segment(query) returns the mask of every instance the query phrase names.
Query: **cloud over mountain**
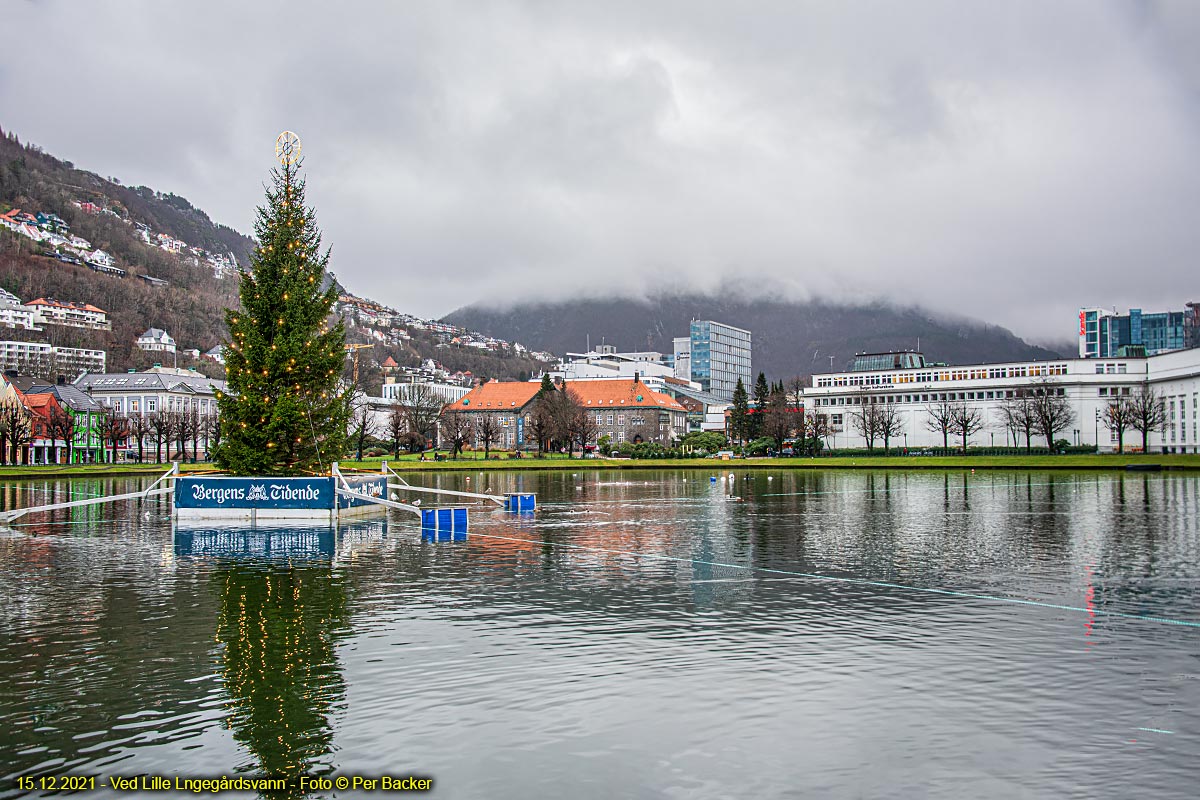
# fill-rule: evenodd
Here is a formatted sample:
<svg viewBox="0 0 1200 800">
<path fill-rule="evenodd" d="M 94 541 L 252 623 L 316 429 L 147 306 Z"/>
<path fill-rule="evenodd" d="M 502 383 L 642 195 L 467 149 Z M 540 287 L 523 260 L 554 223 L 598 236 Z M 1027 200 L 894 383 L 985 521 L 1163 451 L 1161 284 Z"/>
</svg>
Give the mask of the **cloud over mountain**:
<svg viewBox="0 0 1200 800">
<path fill-rule="evenodd" d="M 1034 336 L 1063 337 L 1081 303 L 1175 307 L 1194 293 L 1193 261 L 1198 248 L 1200 11 L 1193 3 L 727 3 L 251 4 L 73 3 L 53 1 L 9 6 L 5 23 L 34 35 L 10 36 L 0 82 L 4 125 L 54 152 L 122 178 L 182 193 L 225 223 L 248 231 L 279 129 L 295 129 L 304 137 L 310 192 L 343 283 L 408 310 L 435 315 L 473 301 L 712 290 L 733 281 L 752 293 L 845 300 L 881 298 L 985 318 Z M 45 58 L 47 32 L 53 30 L 54 57 Z"/>
</svg>

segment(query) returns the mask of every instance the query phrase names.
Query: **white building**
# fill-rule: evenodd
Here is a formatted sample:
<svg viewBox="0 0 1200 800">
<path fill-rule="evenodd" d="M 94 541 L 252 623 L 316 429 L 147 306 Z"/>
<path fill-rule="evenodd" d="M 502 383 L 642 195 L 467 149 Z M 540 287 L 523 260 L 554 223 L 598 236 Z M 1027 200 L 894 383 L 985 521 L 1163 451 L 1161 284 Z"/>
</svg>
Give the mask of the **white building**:
<svg viewBox="0 0 1200 800">
<path fill-rule="evenodd" d="M 48 373 L 53 362 L 54 347 L 46 342 L 6 341 L 0 341 L 0 367 L 4 370 L 15 370 L 21 373 Z"/>
<path fill-rule="evenodd" d="M 43 330 L 37 323 L 41 321 L 36 309 L 23 305 L 17 297 L 4 289 L 0 289 L 0 326 L 11 328 L 20 328 L 28 330 Z"/>
<path fill-rule="evenodd" d="M 88 263 L 101 267 L 114 267 L 114 259 L 103 250 L 98 249 L 88 254 L 87 259 Z"/>
<path fill-rule="evenodd" d="M 939 402 L 962 403 L 979 411 L 986 427 L 971 437 L 971 446 L 1021 446 L 1001 420 L 1001 409 L 1006 399 L 1043 383 L 1067 398 L 1075 422 L 1058 436 L 1078 445 L 1097 445 L 1102 452 L 1116 449 L 1116 436 L 1103 426 L 1103 412 L 1114 396 L 1135 395 L 1144 383 L 1165 399 L 1168 415 L 1168 431 L 1151 434 L 1146 445 L 1150 451 L 1200 452 L 1200 439 L 1197 435 L 1197 410 L 1200 405 L 1200 348 L 1140 358 L 1082 359 L 939 367 L 921 366 L 843 372 L 813 376 L 813 386 L 802 392 L 805 408 L 829 414 L 833 432 L 828 443 L 831 447 L 866 447 L 866 440 L 851 424 L 863 393 L 879 402 L 890 402 L 897 408 L 903 432 L 890 443 L 910 448 L 942 446 L 942 432 L 928 430 L 929 409 Z M 1125 440 L 1126 449 L 1140 447 L 1140 434 L 1127 430 Z"/>
<path fill-rule="evenodd" d="M 587 353 L 568 353 L 548 374 L 553 378 L 567 381 L 624 379 L 633 380 L 635 376 L 651 384 L 661 391 L 662 379 L 675 376 L 674 370 L 663 358 L 662 354 L 654 351 L 618 352 L 612 345 L 602 345 Z"/>
<path fill-rule="evenodd" d="M 464 396 L 471 390 L 467 387 L 440 382 L 424 381 L 410 381 L 404 382 L 384 383 L 381 388 L 381 399 L 390 405 L 398 400 L 402 406 L 409 404 L 418 393 L 427 391 L 434 397 L 440 400 L 443 404 L 453 402 Z"/>
<path fill-rule="evenodd" d="M 176 344 L 173 338 L 162 329 L 154 328 L 150 328 L 140 336 L 137 341 L 137 346 L 141 349 L 147 351 L 155 351 L 176 352 Z"/>
<path fill-rule="evenodd" d="M 216 392 L 225 390 L 225 381 L 207 377 L 193 370 L 167 367 L 154 367 L 141 372 L 88 374 L 76 380 L 73 384 L 105 405 L 124 415 L 196 410 L 202 415 L 217 414 Z"/>
<path fill-rule="evenodd" d="M 223 345 L 218 344 L 203 354 L 203 357 L 223 365 L 225 362 Z"/>
<path fill-rule="evenodd" d="M 35 309 L 41 320 L 47 324 L 103 330 L 111 330 L 111 323 L 107 318 L 107 311 L 86 303 L 62 302 L 49 298 L 39 298 L 28 303 L 29 308 Z"/>
<path fill-rule="evenodd" d="M 682 380 L 691 381 L 691 350 L 690 345 L 691 341 L 690 337 L 675 337 L 673 340 L 673 347 L 674 355 L 673 360 L 674 376 Z"/>
</svg>

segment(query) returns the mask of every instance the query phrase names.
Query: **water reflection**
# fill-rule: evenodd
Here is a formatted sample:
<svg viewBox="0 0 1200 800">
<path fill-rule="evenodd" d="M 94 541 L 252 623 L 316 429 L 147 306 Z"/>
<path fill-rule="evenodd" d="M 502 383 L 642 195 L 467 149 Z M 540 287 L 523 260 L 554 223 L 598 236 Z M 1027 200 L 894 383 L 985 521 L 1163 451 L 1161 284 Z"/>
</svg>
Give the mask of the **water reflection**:
<svg viewBox="0 0 1200 800">
<path fill-rule="evenodd" d="M 149 501 L 98 507 L 87 516 L 41 516 L 0 535 L 0 798 L 18 773 L 168 774 L 413 772 L 434 775 L 447 797 L 500 797 L 926 796 L 931 797 L 1192 796 L 1200 734 L 1200 628 L 1163 624 L 1144 617 L 1200 621 L 1200 477 L 1187 475 L 737 471 L 711 483 L 709 471 L 591 472 L 432 474 L 428 482 L 452 489 L 538 492 L 540 509 L 530 516 L 474 508 L 466 541 L 429 541 L 405 515 L 342 529 L 171 529 L 168 510 Z M 5 504 L 106 491 L 108 484 L 0 486 Z"/>
<path fill-rule="evenodd" d="M 227 726 L 254 761 L 238 765 L 241 771 L 288 777 L 332 771 L 334 764 L 331 756 L 335 714 L 345 706 L 346 683 L 335 650 L 336 641 L 348 632 L 348 593 L 343 577 L 333 569 L 329 559 L 279 562 L 224 558 L 215 565 L 210 584 L 219 604 L 216 626 L 221 680 L 228 699 Z M 289 533 L 274 531 L 271 538 L 285 538 Z"/>
</svg>

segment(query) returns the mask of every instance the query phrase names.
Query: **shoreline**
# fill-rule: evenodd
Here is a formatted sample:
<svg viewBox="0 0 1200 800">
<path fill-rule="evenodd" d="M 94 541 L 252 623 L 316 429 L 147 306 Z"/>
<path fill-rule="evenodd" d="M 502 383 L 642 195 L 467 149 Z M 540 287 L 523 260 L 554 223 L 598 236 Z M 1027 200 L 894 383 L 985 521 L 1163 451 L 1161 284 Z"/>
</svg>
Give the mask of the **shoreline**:
<svg viewBox="0 0 1200 800">
<path fill-rule="evenodd" d="M 933 456 L 907 456 L 715 459 L 572 459 L 558 458 L 536 459 L 465 459 L 435 462 L 404 460 L 387 462 L 396 472 L 417 473 L 480 471 L 557 471 L 659 469 L 719 470 L 740 469 L 763 470 L 812 470 L 835 469 L 912 471 L 1006 470 L 1015 471 L 1128 471 L 1149 471 L 1156 467 L 1162 471 L 1200 471 L 1200 454 L 1139 455 Z M 169 469 L 169 463 L 137 465 L 98 465 L 0 466 L 0 480 L 43 480 L 57 478 L 87 478 L 157 476 Z M 379 472 L 381 459 L 338 462 L 344 471 Z M 179 464 L 182 473 L 212 472 L 211 464 Z"/>
</svg>

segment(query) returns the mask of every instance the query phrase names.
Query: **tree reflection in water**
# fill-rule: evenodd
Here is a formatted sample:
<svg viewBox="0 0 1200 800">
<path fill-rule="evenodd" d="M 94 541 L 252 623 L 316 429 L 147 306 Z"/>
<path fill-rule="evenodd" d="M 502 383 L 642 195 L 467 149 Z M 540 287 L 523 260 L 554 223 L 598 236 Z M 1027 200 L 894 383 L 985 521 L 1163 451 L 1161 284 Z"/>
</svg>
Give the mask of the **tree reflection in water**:
<svg viewBox="0 0 1200 800">
<path fill-rule="evenodd" d="M 213 579 L 222 603 L 215 636 L 221 647 L 220 668 L 229 704 L 228 724 L 235 738 L 258 762 L 243 766 L 242 771 L 289 778 L 332 771 L 334 765 L 324 758 L 331 752 L 332 714 L 344 705 L 345 683 L 334 649 L 336 639 L 348 629 L 346 590 L 341 578 L 327 562 L 258 563 L 233 560 L 217 570 Z"/>
</svg>

